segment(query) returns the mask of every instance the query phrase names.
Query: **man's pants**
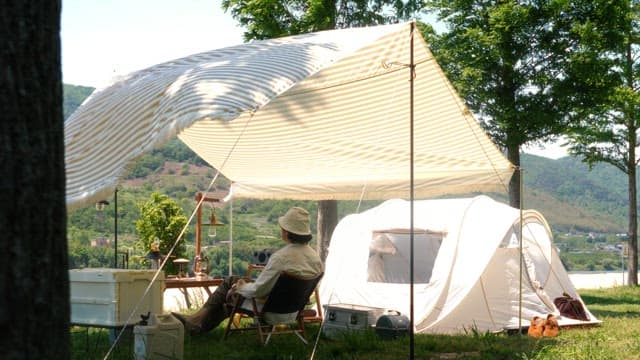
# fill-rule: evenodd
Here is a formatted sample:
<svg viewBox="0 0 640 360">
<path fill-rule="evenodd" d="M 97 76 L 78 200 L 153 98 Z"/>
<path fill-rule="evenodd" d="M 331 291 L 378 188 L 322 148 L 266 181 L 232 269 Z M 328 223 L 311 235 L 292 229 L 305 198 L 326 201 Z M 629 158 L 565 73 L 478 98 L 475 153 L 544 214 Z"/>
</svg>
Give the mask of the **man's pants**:
<svg viewBox="0 0 640 360">
<path fill-rule="evenodd" d="M 229 308 L 234 304 L 227 304 L 227 293 L 237 281 L 244 277 L 238 276 L 229 276 L 216 289 L 213 294 L 210 295 L 203 307 L 206 312 L 200 324 L 202 331 L 210 331 L 216 327 L 225 319 L 229 316 Z"/>
</svg>

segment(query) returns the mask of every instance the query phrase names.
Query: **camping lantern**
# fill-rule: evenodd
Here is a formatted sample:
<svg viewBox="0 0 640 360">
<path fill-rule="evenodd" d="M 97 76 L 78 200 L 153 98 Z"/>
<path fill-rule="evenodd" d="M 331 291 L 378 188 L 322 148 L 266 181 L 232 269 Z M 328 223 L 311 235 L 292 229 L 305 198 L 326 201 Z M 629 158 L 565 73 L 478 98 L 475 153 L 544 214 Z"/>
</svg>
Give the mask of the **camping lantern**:
<svg viewBox="0 0 640 360">
<path fill-rule="evenodd" d="M 147 256 L 147 258 L 151 260 L 151 269 L 155 270 L 160 269 L 160 265 L 164 257 L 161 253 L 160 250 L 160 242 L 157 236 L 156 238 L 155 236 L 154 240 L 151 245 L 151 250 Z"/>
<path fill-rule="evenodd" d="M 206 256 L 203 257 L 199 256 L 195 258 L 195 264 L 194 271 L 196 276 L 201 275 L 199 276 L 204 276 L 208 275 L 209 267 L 209 258 Z"/>
<path fill-rule="evenodd" d="M 210 218 L 208 234 L 209 238 L 213 238 L 217 235 L 216 227 L 224 225 L 223 223 L 218 223 L 215 213 L 215 207 L 212 206 L 211 216 Z"/>
</svg>

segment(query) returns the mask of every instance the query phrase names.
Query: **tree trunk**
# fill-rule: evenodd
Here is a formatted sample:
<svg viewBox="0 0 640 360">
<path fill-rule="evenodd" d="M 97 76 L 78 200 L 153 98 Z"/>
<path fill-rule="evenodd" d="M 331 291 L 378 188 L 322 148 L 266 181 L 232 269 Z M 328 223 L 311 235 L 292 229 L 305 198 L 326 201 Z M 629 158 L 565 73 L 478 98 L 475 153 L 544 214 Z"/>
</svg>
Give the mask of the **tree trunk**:
<svg viewBox="0 0 640 360">
<path fill-rule="evenodd" d="M 636 175 L 637 171 L 636 153 L 636 149 L 638 142 L 636 133 L 638 129 L 635 120 L 637 117 L 636 112 L 632 106 L 624 112 L 627 119 L 628 141 L 628 154 L 627 158 L 628 182 L 629 210 L 629 233 L 628 256 L 628 285 L 633 286 L 638 286 L 638 280 L 637 275 L 638 269 L 638 245 L 637 204 L 637 190 Z M 634 90 L 634 77 L 633 66 L 634 62 L 632 49 L 633 37 L 629 32 L 626 47 L 626 61 L 627 87 Z"/>
<path fill-rule="evenodd" d="M 333 232 L 338 222 L 337 200 L 324 200 L 322 201 L 318 201 L 317 229 L 318 233 L 317 246 L 317 251 L 324 263 L 328 255 L 331 238 Z"/>
<path fill-rule="evenodd" d="M 637 192 L 636 173 L 635 152 L 636 140 L 634 135 L 629 141 L 628 170 L 629 217 L 629 233 L 628 256 L 628 285 L 633 286 L 638 286 L 638 280 L 637 273 L 638 271 L 638 251 L 637 253 L 638 243 L 637 208 Z"/>
<path fill-rule="evenodd" d="M 520 187 L 521 180 L 520 163 L 520 157 L 519 146 L 509 146 L 507 150 L 507 154 L 508 160 L 517 168 L 510 180 L 509 185 L 509 202 L 510 206 L 514 207 L 519 209 L 521 205 L 520 201 L 521 199 L 521 193 L 522 189 Z"/>
<path fill-rule="evenodd" d="M 0 262 L 3 266 L 0 276 L 0 323 L 3 332 L 0 343 L 3 359 L 70 359 L 69 319 L 70 319 L 66 224 L 64 149 L 61 72 L 60 61 L 60 0 L 16 1 L 4 2 L 0 17 L 0 85 L 0 149 L 0 229 L 2 236 L 0 243 Z"/>
</svg>

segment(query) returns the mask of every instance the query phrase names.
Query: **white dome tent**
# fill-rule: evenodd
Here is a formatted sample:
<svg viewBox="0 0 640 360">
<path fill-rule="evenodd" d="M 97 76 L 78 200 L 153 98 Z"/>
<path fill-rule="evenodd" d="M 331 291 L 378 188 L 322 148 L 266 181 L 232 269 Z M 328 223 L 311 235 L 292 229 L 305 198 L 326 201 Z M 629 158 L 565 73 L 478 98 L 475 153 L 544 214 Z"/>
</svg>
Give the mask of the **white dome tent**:
<svg viewBox="0 0 640 360">
<path fill-rule="evenodd" d="M 458 333 L 474 329 L 482 331 L 500 331 L 518 328 L 534 316 L 560 315 L 552 300 L 565 292 L 575 298 L 580 299 L 552 243 L 552 234 L 544 217 L 535 210 L 522 211 L 522 252 L 525 268 L 520 282 L 520 246 L 519 241 L 520 211 L 483 195 L 474 198 L 427 200 L 415 200 L 414 205 L 414 331 L 420 333 Z M 359 214 L 350 215 L 341 220 L 333 234 L 324 277 L 319 290 L 322 304 L 352 304 L 398 311 L 409 315 L 409 210 L 409 201 L 394 199 Z M 559 325 L 594 324 L 601 322 L 586 310 L 590 320 L 586 322 L 559 316 Z M 381 261 L 371 261 L 375 257 L 381 257 Z M 380 235 L 386 239 L 383 247 Z"/>
</svg>

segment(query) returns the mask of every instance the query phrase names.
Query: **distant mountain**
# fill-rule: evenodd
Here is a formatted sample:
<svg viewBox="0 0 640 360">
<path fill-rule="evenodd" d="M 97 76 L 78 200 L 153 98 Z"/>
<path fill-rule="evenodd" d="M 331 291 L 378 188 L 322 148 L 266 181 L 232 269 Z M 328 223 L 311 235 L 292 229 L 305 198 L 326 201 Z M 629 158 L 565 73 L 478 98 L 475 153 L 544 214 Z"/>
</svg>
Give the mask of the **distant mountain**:
<svg viewBox="0 0 640 360">
<path fill-rule="evenodd" d="M 554 231 L 561 232 L 579 231 L 578 232 L 622 233 L 627 231 L 627 214 L 628 210 L 627 189 L 627 176 L 609 164 L 598 164 L 590 171 L 587 165 L 576 158 L 566 157 L 555 160 L 523 153 L 521 157 L 524 180 L 524 193 L 523 204 L 524 208 L 538 210 L 545 216 Z M 205 163 L 179 141 L 172 141 L 164 147 L 141 159 L 128 177 L 129 179 L 149 176 L 163 166 L 164 161 L 172 161 L 180 163 L 201 165 Z M 65 119 L 95 90 L 89 87 L 70 85 L 64 85 L 64 105 Z M 490 195 L 507 203 L 506 189 L 504 193 Z"/>
<path fill-rule="evenodd" d="M 82 103 L 94 90 L 94 88 L 90 87 L 63 84 L 63 113 L 64 119 L 67 119 Z"/>
<path fill-rule="evenodd" d="M 542 212 L 549 222 L 554 230 L 566 232 L 571 230 L 615 233 L 626 232 L 628 220 L 627 175 L 611 165 L 603 163 L 598 164 L 591 170 L 580 159 L 572 157 L 565 157 L 555 160 L 528 154 L 522 154 L 521 158 L 525 183 L 523 207 L 536 209 Z"/>
</svg>

